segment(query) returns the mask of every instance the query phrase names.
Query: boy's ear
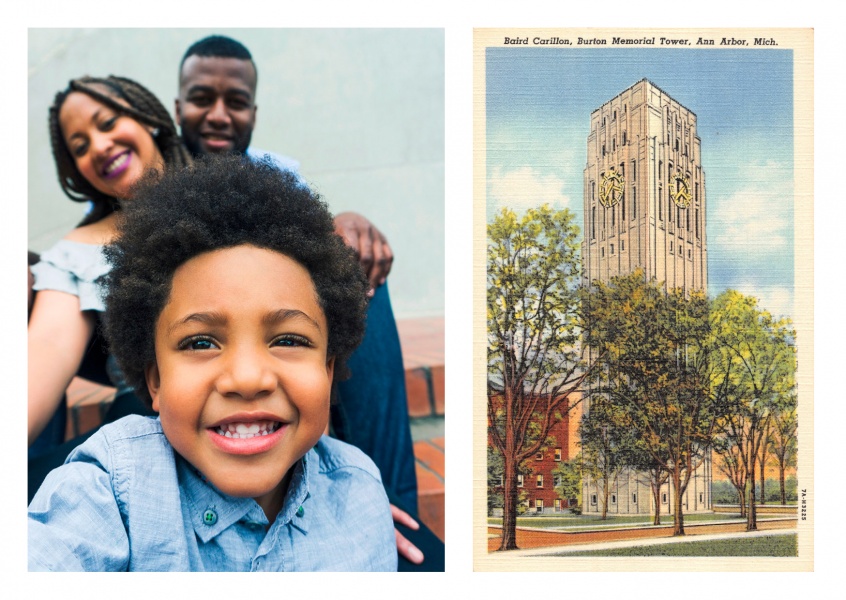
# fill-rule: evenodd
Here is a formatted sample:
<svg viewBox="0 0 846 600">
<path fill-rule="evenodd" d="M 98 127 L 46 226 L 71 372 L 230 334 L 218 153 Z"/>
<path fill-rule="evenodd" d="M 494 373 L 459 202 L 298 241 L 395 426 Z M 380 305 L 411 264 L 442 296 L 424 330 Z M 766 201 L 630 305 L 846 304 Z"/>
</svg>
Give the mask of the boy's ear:
<svg viewBox="0 0 846 600">
<path fill-rule="evenodd" d="M 154 362 L 145 367 L 145 378 L 149 393 L 152 400 L 152 407 L 154 411 L 159 412 L 159 403 L 158 394 L 160 386 L 160 375 L 156 362 Z"/>
</svg>

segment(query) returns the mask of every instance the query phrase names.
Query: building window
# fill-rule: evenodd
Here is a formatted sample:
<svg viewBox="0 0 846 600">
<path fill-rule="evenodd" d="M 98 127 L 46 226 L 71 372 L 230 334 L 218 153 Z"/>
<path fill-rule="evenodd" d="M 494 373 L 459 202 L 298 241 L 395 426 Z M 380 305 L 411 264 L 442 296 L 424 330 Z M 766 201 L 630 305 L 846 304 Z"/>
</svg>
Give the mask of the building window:
<svg viewBox="0 0 846 600">
<path fill-rule="evenodd" d="M 597 496 L 596 494 L 592 494 L 591 497 L 591 505 L 596 505 L 597 501 Z"/>
<path fill-rule="evenodd" d="M 666 492 L 662 494 L 662 502 L 663 504 L 667 504 L 667 494 Z"/>
<path fill-rule="evenodd" d="M 658 215 L 659 221 L 663 221 L 664 220 L 663 213 L 663 209 L 662 190 L 661 186 L 659 186 L 658 197 Z"/>
<path fill-rule="evenodd" d="M 699 210 L 697 207 L 695 210 L 695 233 L 697 240 L 700 236 L 699 221 Z"/>
<path fill-rule="evenodd" d="M 517 487 L 520 488 L 524 487 L 524 477 L 522 474 L 518 474 L 517 477 Z"/>
<path fill-rule="evenodd" d="M 672 254 L 673 252 L 673 241 L 670 241 L 669 244 L 669 253 Z"/>
<path fill-rule="evenodd" d="M 554 475 L 553 484 L 554 482 L 554 487 L 557 487 L 561 485 L 562 481 L 562 479 L 560 475 Z"/>
<path fill-rule="evenodd" d="M 686 229 L 689 233 L 691 227 L 690 210 L 686 210 Z"/>
<path fill-rule="evenodd" d="M 631 176 L 632 182 L 636 181 L 637 174 L 636 165 L 637 165 L 636 160 L 632 160 L 631 163 Z"/>
<path fill-rule="evenodd" d="M 561 448 L 555 448 L 554 455 L 554 460 L 557 461 L 561 461 L 562 453 Z"/>
<path fill-rule="evenodd" d="M 540 461 L 543 460 L 543 453 L 542 451 L 538 451 L 536 454 L 535 459 L 536 461 Z"/>
<path fill-rule="evenodd" d="M 616 494 L 611 494 L 611 504 L 616 504 Z"/>
<path fill-rule="evenodd" d="M 544 501 L 541 499 L 537 499 L 536 502 L 536 512 L 541 513 L 543 512 L 544 506 Z"/>
<path fill-rule="evenodd" d="M 638 494 L 634 493 L 632 495 L 632 502 L 633 504 L 637 504 L 637 495 Z"/>
<path fill-rule="evenodd" d="M 606 117 L 603 117 L 602 120 L 602 127 L 605 127 L 606 123 Z"/>
<path fill-rule="evenodd" d="M 636 189 L 633 184 L 631 192 L 631 200 L 632 204 L 631 211 L 631 219 L 635 221 L 637 209 Z"/>
<path fill-rule="evenodd" d="M 561 500 L 559 499 L 555 499 L 554 502 L 554 508 L 555 512 L 561 512 L 562 509 L 561 504 Z"/>
<path fill-rule="evenodd" d="M 605 254 L 605 250 L 603 246 L 600 250 L 601 250 L 601 258 L 604 258 Z"/>
<path fill-rule="evenodd" d="M 610 244 L 610 255 L 614 255 L 614 243 Z"/>
<path fill-rule="evenodd" d="M 624 222 L 626 217 L 626 200 L 625 196 L 624 196 L 621 201 L 620 207 L 621 213 L 621 226 Z"/>
<path fill-rule="evenodd" d="M 611 224 L 612 230 L 615 226 L 616 222 L 616 207 L 611 207 Z"/>
<path fill-rule="evenodd" d="M 692 250 L 690 249 L 688 249 L 688 258 L 691 259 L 692 259 Z"/>
<path fill-rule="evenodd" d="M 615 151 L 616 151 L 616 139 L 614 136 L 612 139 L 612 152 Z"/>
<path fill-rule="evenodd" d="M 596 212 L 596 208 L 597 207 L 593 206 L 591 212 L 591 239 L 595 239 L 596 237 L 595 232 Z"/>
<path fill-rule="evenodd" d="M 543 488 L 544 486 L 544 478 L 543 474 L 538 474 L 537 477 L 536 481 L 537 485 L 537 488 Z"/>
<path fill-rule="evenodd" d="M 612 114 L 612 120 L 616 120 L 617 116 L 617 112 L 615 109 Z"/>
<path fill-rule="evenodd" d="M 620 249 L 621 253 L 625 251 L 625 240 L 622 240 L 621 238 L 620 245 Z"/>
<path fill-rule="evenodd" d="M 606 155 L 606 151 L 605 144 L 603 144 L 602 147 L 602 156 L 604 157 Z"/>
<path fill-rule="evenodd" d="M 704 492 L 700 492 L 699 497 L 699 501 L 700 503 L 704 504 Z"/>
<path fill-rule="evenodd" d="M 627 140 L 626 131 L 623 131 L 622 134 L 622 145 L 626 146 Z"/>
</svg>

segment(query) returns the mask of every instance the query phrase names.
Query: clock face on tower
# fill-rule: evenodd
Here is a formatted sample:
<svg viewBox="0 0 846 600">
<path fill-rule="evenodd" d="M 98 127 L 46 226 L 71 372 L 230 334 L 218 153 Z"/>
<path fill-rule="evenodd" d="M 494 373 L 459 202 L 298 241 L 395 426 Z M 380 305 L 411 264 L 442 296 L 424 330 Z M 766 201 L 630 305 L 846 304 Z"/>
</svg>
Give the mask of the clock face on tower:
<svg viewBox="0 0 846 600">
<path fill-rule="evenodd" d="M 690 185 L 689 178 L 684 175 L 680 170 L 670 177 L 669 184 L 669 189 L 670 197 L 676 205 L 682 208 L 686 208 L 690 205 L 692 198 L 690 190 Z"/>
<path fill-rule="evenodd" d="M 607 208 L 612 207 L 620 201 L 623 195 L 624 183 L 624 177 L 613 168 L 612 168 L 603 175 L 599 190 L 599 199 L 601 204 Z"/>
</svg>

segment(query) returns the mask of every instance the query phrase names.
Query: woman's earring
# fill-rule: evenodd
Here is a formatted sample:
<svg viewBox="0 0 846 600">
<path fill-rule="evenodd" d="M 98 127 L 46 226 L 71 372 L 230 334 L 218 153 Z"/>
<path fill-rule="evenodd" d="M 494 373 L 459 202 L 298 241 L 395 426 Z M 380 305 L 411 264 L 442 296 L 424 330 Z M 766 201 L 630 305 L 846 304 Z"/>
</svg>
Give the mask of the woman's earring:
<svg viewBox="0 0 846 600">
<path fill-rule="evenodd" d="M 158 127 L 156 127 L 152 129 L 150 133 L 151 133 L 152 137 L 157 138 L 159 134 L 160 131 Z"/>
</svg>

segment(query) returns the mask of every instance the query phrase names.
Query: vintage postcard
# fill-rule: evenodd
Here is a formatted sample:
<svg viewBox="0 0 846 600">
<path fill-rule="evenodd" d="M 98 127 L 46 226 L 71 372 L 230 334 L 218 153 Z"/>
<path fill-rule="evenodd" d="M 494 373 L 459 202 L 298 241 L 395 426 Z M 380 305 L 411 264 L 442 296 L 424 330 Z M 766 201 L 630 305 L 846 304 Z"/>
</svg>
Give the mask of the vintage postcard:
<svg viewBox="0 0 846 600">
<path fill-rule="evenodd" d="M 640 570 L 808 571 L 813 569 L 813 31 L 796 29 L 729 30 L 477 29 L 474 33 L 474 305 L 475 309 L 474 438 L 474 569 L 479 571 Z"/>
</svg>

